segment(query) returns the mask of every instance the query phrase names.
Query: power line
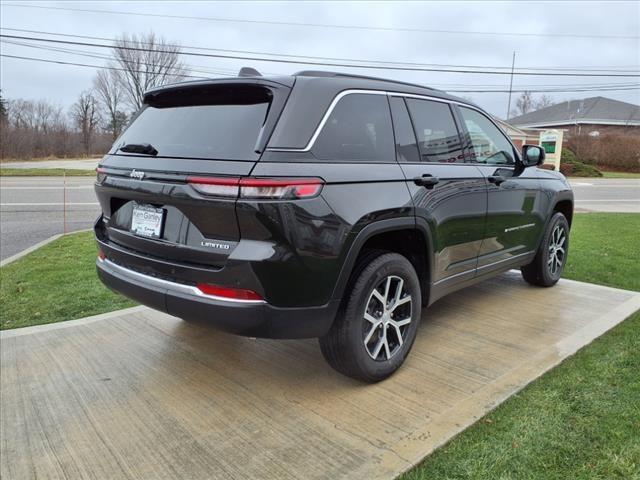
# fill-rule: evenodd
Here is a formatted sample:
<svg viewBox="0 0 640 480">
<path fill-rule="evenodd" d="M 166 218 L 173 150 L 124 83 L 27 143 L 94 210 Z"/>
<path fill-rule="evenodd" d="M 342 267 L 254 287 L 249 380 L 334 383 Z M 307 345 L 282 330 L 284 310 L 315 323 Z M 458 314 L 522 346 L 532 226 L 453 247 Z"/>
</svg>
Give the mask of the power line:
<svg viewBox="0 0 640 480">
<path fill-rule="evenodd" d="M 3 6 L 8 7 L 34 8 L 41 9 L 120 15 L 126 15 L 161 18 L 234 23 L 249 24 L 259 24 L 294 27 L 331 28 L 353 30 L 399 32 L 441 34 L 479 35 L 494 36 L 539 37 L 574 38 L 589 38 L 623 40 L 635 40 L 640 39 L 639 35 L 616 35 L 606 34 L 602 35 L 571 33 L 541 33 L 507 32 L 471 31 L 401 27 L 389 27 L 358 25 L 333 24 L 277 21 L 214 17 L 200 17 L 181 15 L 174 15 L 154 13 L 145 13 L 130 11 L 123 11 L 61 7 L 34 5 L 12 4 L 3 3 Z"/>
<path fill-rule="evenodd" d="M 83 50 L 78 50 L 67 48 L 52 47 L 9 40 L 0 38 L 1 43 L 26 47 L 40 50 L 51 51 L 86 57 L 91 58 L 95 58 L 116 62 L 135 63 L 122 59 L 117 59 L 113 56 L 97 54 L 92 52 L 88 52 Z M 235 75 L 238 70 L 224 69 L 215 70 L 208 67 L 196 65 L 184 65 L 191 71 L 197 73 L 201 73 L 223 75 Z M 155 67 L 161 66 L 163 65 L 141 62 L 134 62 L 140 65 Z"/>
<path fill-rule="evenodd" d="M 510 75 L 510 72 L 500 72 L 485 70 L 450 69 L 428 68 L 418 68 L 387 66 L 344 64 L 346 63 L 317 62 L 298 60 L 271 59 L 256 57 L 237 56 L 218 54 L 208 54 L 197 52 L 187 52 L 181 51 L 180 55 L 186 55 L 202 57 L 221 58 L 278 63 L 316 65 L 326 67 L 339 67 L 384 70 L 410 71 L 477 74 Z M 127 47 L 120 45 L 112 45 L 64 40 L 0 34 L 0 37 L 71 45 L 75 45 L 124 50 L 164 53 L 176 53 L 168 50 L 135 47 Z M 561 73 L 539 72 L 514 72 L 513 75 L 530 76 L 551 76 L 574 77 L 640 77 L 640 74 L 598 73 Z"/>
<path fill-rule="evenodd" d="M 129 70 L 115 67 L 95 65 L 64 61 L 21 56 L 4 54 L 0 54 L 1 57 L 23 60 L 34 61 L 64 65 L 87 67 L 99 69 L 125 71 Z M 640 89 L 640 83 L 631 86 L 608 88 L 581 88 L 561 89 L 519 90 L 513 90 L 514 93 L 521 93 L 527 91 L 532 93 L 571 92 L 604 91 L 618 91 L 635 90 Z M 509 90 L 446 90 L 452 93 L 505 93 Z M 205 77 L 200 77 L 186 74 L 178 76 L 199 79 L 205 79 Z M 145 72 L 138 71 L 140 74 Z"/>
<path fill-rule="evenodd" d="M 113 70 L 126 72 L 149 73 L 138 70 L 132 70 L 109 66 L 104 66 L 62 61 L 60 60 L 45 59 L 5 54 L 0 54 L 0 57 L 41 62 L 66 65 L 95 68 L 96 69 Z M 208 79 L 205 77 L 197 76 L 185 74 L 176 74 L 175 76 L 179 77 L 192 78 L 200 80 Z"/>
<path fill-rule="evenodd" d="M 317 60 L 323 60 L 347 62 L 357 62 L 375 64 L 413 66 L 442 67 L 473 68 L 483 68 L 511 70 L 510 66 L 493 66 L 428 63 L 388 61 L 375 60 L 302 55 L 255 51 L 224 49 L 205 47 L 174 44 L 166 44 L 168 46 L 193 50 L 209 51 L 255 55 L 263 55 L 287 58 L 297 58 Z M 630 70 L 622 70 L 619 68 L 627 68 L 640 67 L 640 65 L 634 66 L 615 66 L 607 68 L 602 67 L 598 68 L 594 67 L 519 67 L 518 70 L 554 71 L 574 71 L 597 72 L 630 73 L 638 73 L 640 72 L 637 68 Z M 60 36 L 70 38 L 79 38 L 112 42 L 133 43 L 126 39 L 113 39 L 113 38 L 51 32 L 36 30 L 19 29 L 4 27 L 0 27 L 3 30 L 27 33 L 43 34 L 53 36 Z M 154 45 L 152 43 L 141 41 L 136 42 L 145 45 Z"/>
<path fill-rule="evenodd" d="M 114 57 L 107 55 L 103 55 L 76 49 L 45 46 L 4 39 L 0 39 L 0 42 L 7 44 L 27 47 L 40 50 L 57 52 L 112 61 L 117 61 Z M 639 83 L 607 83 L 585 84 L 539 84 L 519 85 L 520 89 L 531 88 L 537 89 L 546 88 L 600 88 L 635 87 Z M 429 86 L 434 87 L 440 87 L 446 90 L 457 87 L 485 89 L 488 92 L 495 91 L 499 91 L 505 86 L 502 84 L 490 84 L 444 83 L 440 84 L 436 83 L 430 83 Z M 197 73 L 214 74 L 222 76 L 235 76 L 237 70 L 219 68 L 217 70 L 207 66 L 194 65 L 186 64 L 185 66 L 192 72 Z M 158 64 L 138 63 L 142 65 L 154 67 L 160 66 Z M 494 87 L 499 90 L 489 90 Z"/>
</svg>

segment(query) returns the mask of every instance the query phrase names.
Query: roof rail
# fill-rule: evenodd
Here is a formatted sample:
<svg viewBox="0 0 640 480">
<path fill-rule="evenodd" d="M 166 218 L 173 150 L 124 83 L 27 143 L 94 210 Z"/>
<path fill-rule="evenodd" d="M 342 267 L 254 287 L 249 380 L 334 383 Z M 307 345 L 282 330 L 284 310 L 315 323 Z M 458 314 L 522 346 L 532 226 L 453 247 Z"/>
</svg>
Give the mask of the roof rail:
<svg viewBox="0 0 640 480">
<path fill-rule="evenodd" d="M 434 91 L 438 89 L 419 84 L 385 78 L 352 74 L 327 71 L 322 71 L 306 70 L 294 73 L 293 76 L 322 77 L 336 77 L 353 78 L 386 82 L 422 88 Z"/>
</svg>

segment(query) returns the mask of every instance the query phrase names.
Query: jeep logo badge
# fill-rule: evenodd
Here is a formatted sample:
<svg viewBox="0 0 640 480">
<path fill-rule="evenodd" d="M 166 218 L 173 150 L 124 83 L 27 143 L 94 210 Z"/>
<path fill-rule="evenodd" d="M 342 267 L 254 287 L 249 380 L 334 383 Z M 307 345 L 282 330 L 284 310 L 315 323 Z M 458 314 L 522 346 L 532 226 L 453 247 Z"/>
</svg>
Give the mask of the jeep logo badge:
<svg viewBox="0 0 640 480">
<path fill-rule="evenodd" d="M 145 172 L 141 171 L 138 171 L 134 169 L 130 172 L 129 176 L 132 178 L 138 179 L 140 180 L 144 178 L 145 176 Z"/>
</svg>

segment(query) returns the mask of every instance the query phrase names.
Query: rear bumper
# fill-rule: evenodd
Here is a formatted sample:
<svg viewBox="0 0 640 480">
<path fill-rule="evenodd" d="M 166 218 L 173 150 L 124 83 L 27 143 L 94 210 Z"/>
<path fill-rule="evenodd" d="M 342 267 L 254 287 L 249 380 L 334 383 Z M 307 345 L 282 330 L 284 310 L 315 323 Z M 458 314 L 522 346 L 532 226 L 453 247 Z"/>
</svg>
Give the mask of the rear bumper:
<svg viewBox="0 0 640 480">
<path fill-rule="evenodd" d="M 204 295 L 194 287 L 157 278 L 128 269 L 110 261 L 98 259 L 97 268 L 99 278 L 109 288 L 150 307 L 181 318 L 205 321 L 224 331 L 245 336 L 268 338 L 311 338 L 326 335 L 338 311 L 339 301 L 332 301 L 320 307 L 277 308 L 263 301 L 239 301 Z"/>
</svg>

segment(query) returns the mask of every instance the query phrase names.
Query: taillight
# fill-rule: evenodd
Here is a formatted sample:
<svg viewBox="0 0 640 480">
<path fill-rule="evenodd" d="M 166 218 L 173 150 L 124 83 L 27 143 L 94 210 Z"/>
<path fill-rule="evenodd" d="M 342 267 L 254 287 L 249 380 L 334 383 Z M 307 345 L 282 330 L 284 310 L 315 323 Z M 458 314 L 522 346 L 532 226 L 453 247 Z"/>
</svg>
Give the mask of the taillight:
<svg viewBox="0 0 640 480">
<path fill-rule="evenodd" d="M 98 254 L 98 256 L 99 260 L 104 261 L 106 257 L 102 249 L 99 249 Z"/>
<path fill-rule="evenodd" d="M 208 295 L 225 298 L 230 300 L 247 301 L 263 301 L 263 298 L 257 293 L 251 290 L 245 289 L 226 287 L 202 283 L 195 285 L 203 294 Z"/>
<path fill-rule="evenodd" d="M 96 170 L 97 177 L 97 181 L 98 183 L 102 183 L 106 177 L 107 176 L 106 169 L 101 167 L 97 167 Z"/>
<path fill-rule="evenodd" d="M 197 191 L 202 194 L 207 195 L 226 197 L 237 198 L 239 191 L 239 183 L 240 179 L 236 177 L 203 177 L 191 176 L 187 178 L 187 182 Z"/>
<path fill-rule="evenodd" d="M 324 182 L 321 178 L 268 178 L 246 177 L 242 178 L 234 177 L 195 177 L 189 176 L 187 180 L 197 192 L 205 195 L 220 196 L 230 198 L 257 199 L 296 199 L 311 198 L 317 196 L 322 189 Z"/>
<path fill-rule="evenodd" d="M 240 180 L 240 198 L 270 199 L 293 199 L 310 198 L 319 194 L 324 183 L 322 179 L 318 178 L 244 178 Z"/>
</svg>

